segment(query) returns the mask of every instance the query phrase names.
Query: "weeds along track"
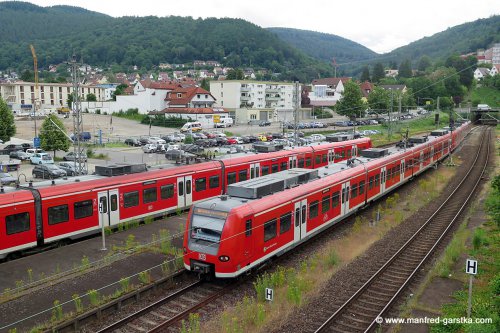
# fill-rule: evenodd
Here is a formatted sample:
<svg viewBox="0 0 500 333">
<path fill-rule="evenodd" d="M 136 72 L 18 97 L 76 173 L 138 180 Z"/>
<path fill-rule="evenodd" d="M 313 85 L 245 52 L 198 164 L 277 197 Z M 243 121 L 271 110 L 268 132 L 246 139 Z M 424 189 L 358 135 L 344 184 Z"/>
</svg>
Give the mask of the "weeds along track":
<svg viewBox="0 0 500 333">
<path fill-rule="evenodd" d="M 487 167 L 490 151 L 491 129 L 483 130 L 480 146 L 475 157 L 474 162 L 464 177 L 461 181 L 439 207 L 404 245 L 343 304 L 334 312 L 328 312 L 327 309 L 310 314 L 315 325 L 309 325 L 308 331 L 315 332 L 368 332 L 374 330 L 378 325 L 380 320 L 408 285 L 452 227 L 473 195 Z"/>
<path fill-rule="evenodd" d="M 188 318 L 189 314 L 202 311 L 202 307 L 207 309 L 219 307 L 214 302 L 219 298 L 227 293 L 233 288 L 235 283 L 227 283 L 223 282 L 213 283 L 199 280 L 175 292 L 112 324 L 98 331 L 99 333 L 118 332 L 178 332 L 181 320 Z"/>
</svg>

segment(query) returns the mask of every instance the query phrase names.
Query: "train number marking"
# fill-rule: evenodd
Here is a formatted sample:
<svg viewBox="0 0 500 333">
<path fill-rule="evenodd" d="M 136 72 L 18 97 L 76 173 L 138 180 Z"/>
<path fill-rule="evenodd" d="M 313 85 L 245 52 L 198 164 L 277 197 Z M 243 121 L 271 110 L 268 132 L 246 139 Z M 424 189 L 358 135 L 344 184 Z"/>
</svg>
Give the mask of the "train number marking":
<svg viewBox="0 0 500 333">
<path fill-rule="evenodd" d="M 202 253 L 199 253 L 199 259 L 202 260 L 206 260 L 206 254 Z"/>
</svg>

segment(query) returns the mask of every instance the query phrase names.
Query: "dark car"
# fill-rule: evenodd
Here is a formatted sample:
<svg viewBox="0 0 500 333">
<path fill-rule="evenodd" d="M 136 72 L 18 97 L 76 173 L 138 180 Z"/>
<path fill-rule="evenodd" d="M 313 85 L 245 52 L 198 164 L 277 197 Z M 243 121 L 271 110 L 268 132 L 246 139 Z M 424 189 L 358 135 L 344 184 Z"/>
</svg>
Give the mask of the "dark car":
<svg viewBox="0 0 500 333">
<path fill-rule="evenodd" d="M 9 157 L 21 160 L 29 160 L 29 155 L 27 154 L 23 151 L 12 151 L 14 152 L 10 152 Z"/>
<path fill-rule="evenodd" d="M 76 171 L 75 164 L 74 162 L 60 162 L 58 166 L 65 171 L 68 176 L 72 176 L 76 175 Z M 82 170 L 81 174 L 87 174 L 87 172 L 86 170 Z"/>
<path fill-rule="evenodd" d="M 124 141 L 124 142 L 126 145 L 133 146 L 141 146 L 141 144 L 139 140 L 135 138 L 129 138 Z"/>
<path fill-rule="evenodd" d="M 147 144 L 149 144 L 149 142 L 148 138 L 140 138 L 139 141 L 142 147 L 143 146 Z"/>
<path fill-rule="evenodd" d="M 10 152 L 17 151 L 24 151 L 22 145 L 18 144 L 10 144 L 6 146 L 0 151 L 3 151 L 3 154 L 10 154 Z"/>
<path fill-rule="evenodd" d="M 217 143 L 219 146 L 222 145 L 226 145 L 227 143 L 227 138 L 223 137 L 217 137 L 215 138 L 217 142 Z"/>
<path fill-rule="evenodd" d="M 207 139 L 196 139 L 194 142 L 195 145 L 201 147 L 210 147 L 211 144 L 209 140 Z"/>
<path fill-rule="evenodd" d="M 257 137 L 253 135 L 244 135 L 246 136 L 242 136 L 242 141 L 243 139 L 244 143 L 252 143 L 258 141 L 259 141 L 258 137 Z"/>
<path fill-rule="evenodd" d="M 260 123 L 259 121 L 259 126 L 263 127 L 264 126 L 270 126 L 271 124 L 271 122 L 267 121 L 261 121 Z"/>
<path fill-rule="evenodd" d="M 22 143 L 21 145 L 23 148 L 24 153 L 27 149 L 34 148 L 32 143 Z"/>
<path fill-rule="evenodd" d="M 41 164 L 39 165 L 35 165 L 35 166 L 32 171 L 32 174 L 34 178 L 44 178 L 42 179 L 48 178 L 50 179 L 55 178 L 64 177 L 67 175 L 66 171 L 59 167 L 53 164 Z"/>
</svg>

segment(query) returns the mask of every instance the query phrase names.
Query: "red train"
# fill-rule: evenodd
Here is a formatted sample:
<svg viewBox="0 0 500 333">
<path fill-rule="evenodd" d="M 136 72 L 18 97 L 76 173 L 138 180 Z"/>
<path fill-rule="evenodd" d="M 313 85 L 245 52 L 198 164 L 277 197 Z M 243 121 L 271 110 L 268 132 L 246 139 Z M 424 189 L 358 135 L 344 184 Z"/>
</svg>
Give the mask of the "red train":
<svg viewBox="0 0 500 333">
<path fill-rule="evenodd" d="M 196 164 L 112 177 L 86 176 L 64 180 L 57 180 L 53 186 L 50 182 L 37 183 L 33 186 L 17 188 L 0 188 L 0 260 L 10 254 L 15 255 L 22 251 L 59 241 L 79 238 L 99 231 L 102 226 L 114 226 L 120 223 L 149 216 L 157 216 L 188 207 L 193 203 L 224 193 L 229 184 L 280 171 L 290 167 L 318 168 L 356 155 L 358 150 L 370 148 L 372 143 L 368 137 L 349 141 L 323 144 L 264 154 L 249 154 L 245 156 Z M 103 212 L 99 213 L 99 204 L 102 204 Z"/>
<path fill-rule="evenodd" d="M 369 149 L 362 151 L 360 157 L 318 169 L 320 179 L 307 182 L 302 185 L 293 187 L 297 179 L 305 178 L 310 170 L 299 169 L 284 171 L 282 177 L 286 179 L 282 186 L 278 174 L 260 178 L 258 182 L 251 180 L 230 186 L 227 193 L 232 194 L 213 198 L 194 204 L 189 214 L 184 235 L 184 264 L 186 269 L 202 274 L 213 274 L 221 279 L 235 277 L 261 264 L 271 258 L 280 255 L 355 212 L 368 203 L 384 195 L 430 167 L 449 154 L 463 139 L 469 128 L 469 123 L 465 123 L 452 132 L 436 131 L 426 139 L 420 138 L 423 142 L 409 148 Z"/>
</svg>

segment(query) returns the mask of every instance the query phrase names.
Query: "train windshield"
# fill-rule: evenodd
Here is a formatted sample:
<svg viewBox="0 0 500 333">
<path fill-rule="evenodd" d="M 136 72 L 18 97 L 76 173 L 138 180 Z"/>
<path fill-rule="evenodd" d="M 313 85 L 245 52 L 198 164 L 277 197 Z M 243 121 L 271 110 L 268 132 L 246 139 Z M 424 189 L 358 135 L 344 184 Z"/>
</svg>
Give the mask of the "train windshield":
<svg viewBox="0 0 500 333">
<path fill-rule="evenodd" d="M 191 239 L 196 240 L 204 241 L 212 243 L 219 243 L 225 221 L 226 220 L 214 217 L 210 217 L 202 215 L 193 214 L 191 228 Z"/>
</svg>

